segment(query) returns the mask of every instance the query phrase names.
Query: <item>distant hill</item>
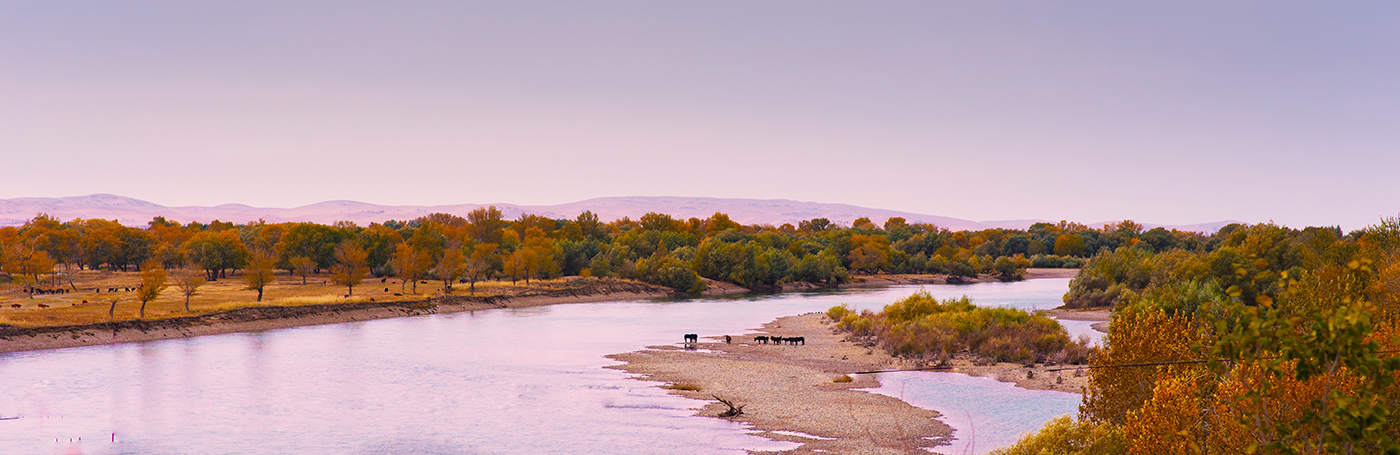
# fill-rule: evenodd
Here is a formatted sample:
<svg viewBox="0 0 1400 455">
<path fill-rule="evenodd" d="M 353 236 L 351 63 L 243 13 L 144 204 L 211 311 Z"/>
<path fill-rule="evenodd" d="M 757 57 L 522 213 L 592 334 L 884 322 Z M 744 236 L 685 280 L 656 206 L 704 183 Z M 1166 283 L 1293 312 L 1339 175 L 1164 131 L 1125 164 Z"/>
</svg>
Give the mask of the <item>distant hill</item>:
<svg viewBox="0 0 1400 455">
<path fill-rule="evenodd" d="M 892 217 L 904 217 L 907 221 L 928 223 L 954 230 L 977 230 L 989 228 L 1024 229 L 1041 220 L 972 221 L 948 217 L 846 205 L 786 200 L 686 197 L 607 197 L 551 206 L 525 206 L 505 203 L 426 206 L 389 206 L 350 201 L 328 201 L 295 208 L 261 208 L 238 204 L 226 204 L 210 207 L 169 207 L 141 200 L 108 194 L 96 194 L 86 196 L 0 199 L 0 226 L 20 225 L 41 212 L 66 221 L 76 218 L 97 218 L 113 220 L 128 226 L 145 226 L 154 216 L 163 216 L 173 221 L 206 223 L 216 220 L 242 223 L 261 219 L 270 222 L 305 221 L 329 224 L 338 221 L 350 221 L 362 225 L 389 220 L 410 220 L 433 213 L 446 213 L 462 216 L 477 208 L 495 205 L 507 218 L 514 219 L 525 213 L 557 218 L 573 218 L 584 211 L 593 211 L 605 222 L 626 217 L 636 219 L 649 212 L 665 213 L 678 218 L 706 218 L 720 211 L 741 224 L 796 224 L 800 221 L 821 218 L 848 225 L 857 218 L 866 217 L 879 224 Z M 1234 221 L 1163 227 L 1204 232 L 1212 232 Z M 1150 228 L 1163 225 L 1143 224 Z"/>
</svg>

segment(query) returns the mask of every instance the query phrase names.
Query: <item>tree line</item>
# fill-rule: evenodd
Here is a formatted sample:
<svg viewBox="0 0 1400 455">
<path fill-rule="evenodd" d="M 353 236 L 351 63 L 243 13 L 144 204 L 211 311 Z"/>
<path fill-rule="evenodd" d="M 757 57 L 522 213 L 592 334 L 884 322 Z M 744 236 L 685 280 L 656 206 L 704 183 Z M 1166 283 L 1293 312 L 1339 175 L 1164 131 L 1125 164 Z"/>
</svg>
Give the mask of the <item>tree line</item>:
<svg viewBox="0 0 1400 455">
<path fill-rule="evenodd" d="M 477 282 L 492 279 L 526 281 L 574 275 L 636 279 L 692 293 L 705 289 L 702 277 L 756 289 L 770 289 L 798 281 L 830 286 L 848 281 L 852 275 L 890 273 L 943 274 L 953 281 L 990 274 L 1006 280 L 1018 279 L 1027 267 L 1076 267 L 1093 252 L 1129 245 L 1155 250 L 1208 247 L 1214 238 L 1190 232 L 1145 229 L 1129 220 L 1096 230 L 1076 223 L 1039 223 L 1025 230 L 997 229 L 955 231 L 893 217 L 879 226 L 863 217 L 846 227 L 820 218 L 780 226 L 739 224 L 720 212 L 708 218 L 678 219 L 658 212 L 604 223 L 590 211 L 568 220 L 526 214 L 509 221 L 493 206 L 460 216 L 438 213 L 412 220 L 369 224 L 292 222 L 282 223 L 177 222 L 157 216 L 144 227 L 130 227 L 102 219 L 59 220 L 42 214 L 21 226 L 0 228 L 0 267 L 14 279 L 32 284 L 63 279 L 73 269 L 141 270 L 151 263 L 166 269 L 201 269 L 207 281 L 223 279 L 235 270 L 267 277 L 277 269 L 302 278 L 327 271 L 349 279 L 358 274 L 400 277 L 407 284 L 429 279 L 441 281 L 448 292 L 454 283 L 466 283 L 473 293 Z"/>
<path fill-rule="evenodd" d="M 1400 453 L 1400 420 L 1394 411 L 1400 400 L 1400 261 L 1400 219 L 1388 218 L 1376 225 L 1346 234 L 1334 227 L 1290 228 L 1269 224 L 1227 226 L 1198 248 L 1180 246 L 1163 250 L 1129 245 L 1098 253 L 1079 271 L 1064 299 L 1071 306 L 1112 306 L 1113 316 L 1103 349 L 1092 355 L 1090 375 L 1078 419 L 1061 418 L 1001 454 L 1074 453 L 1305 453 L 1309 454 Z"/>
</svg>

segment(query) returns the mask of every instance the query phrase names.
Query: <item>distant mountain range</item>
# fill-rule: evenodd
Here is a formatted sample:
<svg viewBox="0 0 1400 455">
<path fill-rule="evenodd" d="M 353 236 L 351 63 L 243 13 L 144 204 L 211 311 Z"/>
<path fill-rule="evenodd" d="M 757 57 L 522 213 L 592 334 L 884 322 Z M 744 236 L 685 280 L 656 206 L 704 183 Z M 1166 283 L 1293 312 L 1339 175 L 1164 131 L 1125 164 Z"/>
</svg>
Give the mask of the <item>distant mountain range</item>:
<svg viewBox="0 0 1400 455">
<path fill-rule="evenodd" d="M 682 219 L 693 217 L 706 218 L 720 211 L 741 224 L 766 224 L 779 225 L 817 218 L 826 218 L 836 223 L 848 225 L 858 218 L 867 217 L 879 224 L 892 217 L 904 217 L 909 223 L 920 222 L 933 224 L 953 230 L 977 230 L 989 228 L 1024 229 L 1042 220 L 973 221 L 947 217 L 847 205 L 785 200 L 685 197 L 607 197 L 551 206 L 527 206 L 503 203 L 426 206 L 389 206 L 350 201 L 328 201 L 295 208 L 261 208 L 238 204 L 226 204 L 210 207 L 169 207 L 137 199 L 107 194 L 72 197 L 0 199 L 0 226 L 21 225 L 41 212 L 65 221 L 77 218 L 97 218 L 113 220 L 128 226 L 145 226 L 153 217 L 162 216 L 173 221 L 207 223 L 216 220 L 242 223 L 261 219 L 270 222 L 306 221 L 329 224 L 338 221 L 349 221 L 362 225 L 389 220 L 410 220 L 433 213 L 445 213 L 463 216 L 474 209 L 494 205 L 510 220 L 526 213 L 555 218 L 573 218 L 584 211 L 591 211 L 607 222 L 625 217 L 636 219 L 649 212 L 664 213 Z M 1221 221 L 1188 225 L 1159 225 L 1142 223 L 1149 228 L 1157 227 L 1209 233 L 1236 221 Z M 1099 227 L 1106 222 L 1088 224 Z"/>
</svg>

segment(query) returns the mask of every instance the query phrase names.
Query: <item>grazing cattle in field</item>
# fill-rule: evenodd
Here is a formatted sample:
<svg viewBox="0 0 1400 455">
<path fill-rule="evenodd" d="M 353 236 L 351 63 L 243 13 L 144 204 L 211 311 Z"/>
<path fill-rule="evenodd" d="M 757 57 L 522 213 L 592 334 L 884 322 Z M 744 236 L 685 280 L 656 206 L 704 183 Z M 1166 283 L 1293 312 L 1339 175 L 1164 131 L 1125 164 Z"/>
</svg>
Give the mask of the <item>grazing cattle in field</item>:
<svg viewBox="0 0 1400 455">
<path fill-rule="evenodd" d="M 18 309 L 22 307 L 22 304 L 20 304 L 16 303 L 11 305 L 12 308 Z"/>
<path fill-rule="evenodd" d="M 768 336 L 755 336 L 754 338 L 754 342 L 760 344 L 766 344 L 770 341 Z"/>
<path fill-rule="evenodd" d="M 787 340 L 783 337 L 779 336 L 771 336 L 770 339 L 771 340 L 773 344 L 778 344 L 778 345 L 782 344 Z"/>
<path fill-rule="evenodd" d="M 726 344 L 732 344 L 732 340 L 731 336 L 727 335 L 724 336 L 724 337 Z"/>
<path fill-rule="evenodd" d="M 689 343 L 697 343 L 698 341 L 698 334 L 685 334 L 684 337 L 684 342 Z"/>
<path fill-rule="evenodd" d="M 796 337 L 789 337 L 786 339 L 790 344 L 795 345 L 800 344 L 805 345 L 805 337 L 801 336 Z"/>
<path fill-rule="evenodd" d="M 385 283 L 387 282 L 387 278 L 381 278 L 381 283 Z"/>
<path fill-rule="evenodd" d="M 46 304 L 41 303 L 37 305 L 40 308 L 48 308 L 50 307 Z"/>
</svg>

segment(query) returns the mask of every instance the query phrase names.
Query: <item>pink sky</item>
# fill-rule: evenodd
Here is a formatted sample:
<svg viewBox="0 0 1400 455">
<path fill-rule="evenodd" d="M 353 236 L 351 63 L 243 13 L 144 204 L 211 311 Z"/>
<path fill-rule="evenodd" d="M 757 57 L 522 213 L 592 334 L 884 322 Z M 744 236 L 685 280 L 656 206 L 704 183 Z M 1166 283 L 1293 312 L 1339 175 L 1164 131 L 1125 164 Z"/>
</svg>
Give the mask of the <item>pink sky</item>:
<svg viewBox="0 0 1400 455">
<path fill-rule="evenodd" d="M 393 2 L 136 2 L 79 2 L 5 2 L 0 8 L 0 198 L 114 193 L 172 206 L 231 203 L 287 208 L 340 198 L 396 206 L 480 203 L 557 204 L 604 196 L 659 195 L 785 199 L 840 203 L 970 219 L 1135 220 L 1177 225 L 1228 219 L 1359 228 L 1400 212 L 1396 176 L 1400 162 L 1400 5 L 1341 6 L 1283 2 L 1204 2 L 1149 6 L 1116 2 L 977 2 L 969 6 L 921 2 Z"/>
</svg>

